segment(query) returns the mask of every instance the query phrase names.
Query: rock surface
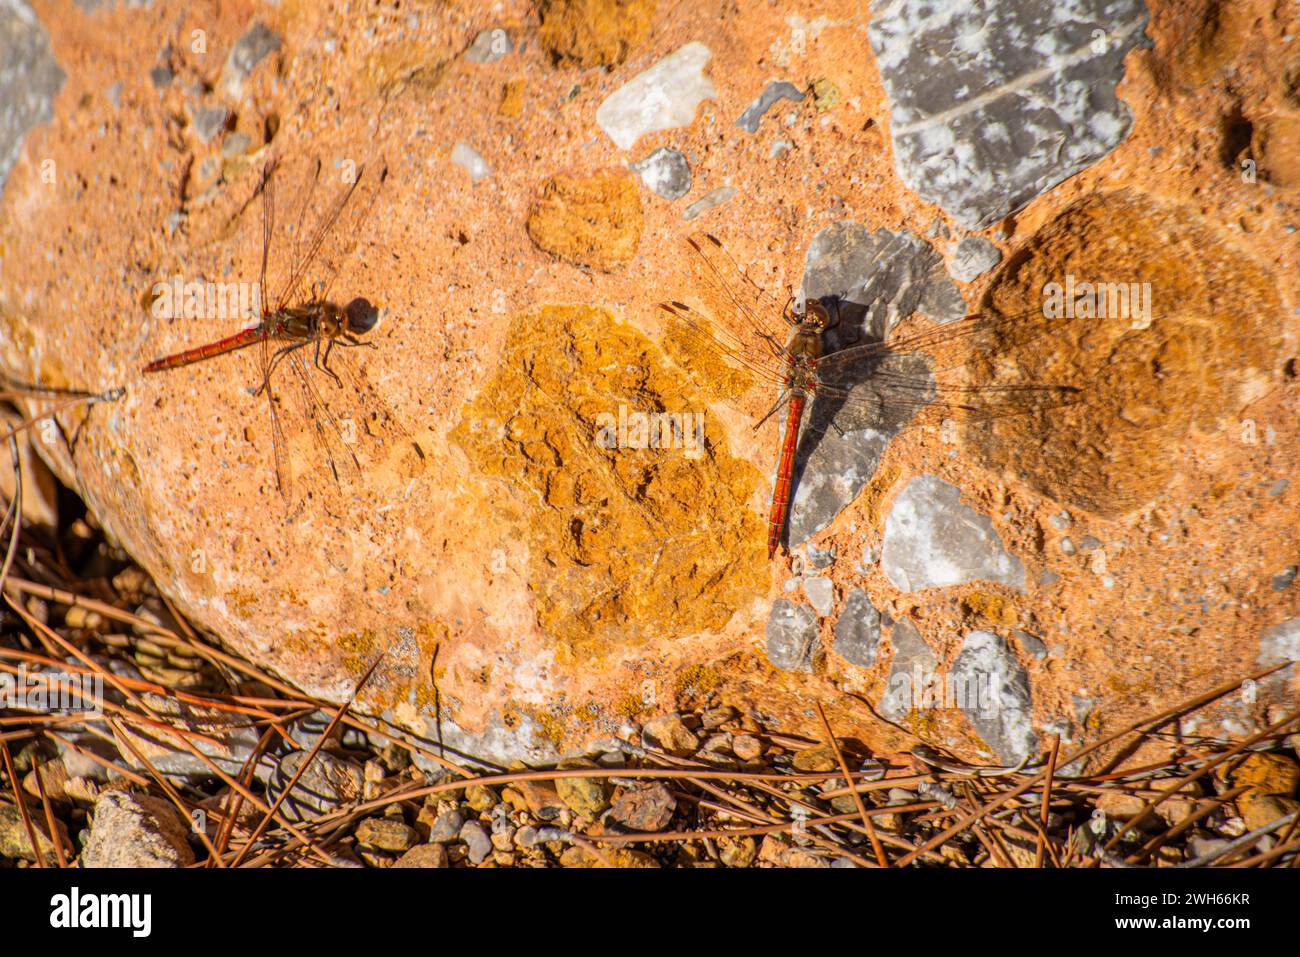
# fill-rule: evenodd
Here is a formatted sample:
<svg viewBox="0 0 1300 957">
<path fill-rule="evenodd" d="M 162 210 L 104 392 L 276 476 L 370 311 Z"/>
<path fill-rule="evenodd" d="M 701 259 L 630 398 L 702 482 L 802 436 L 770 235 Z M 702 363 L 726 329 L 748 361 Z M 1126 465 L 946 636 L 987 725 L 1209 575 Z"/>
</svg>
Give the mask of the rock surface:
<svg viewBox="0 0 1300 957">
<path fill-rule="evenodd" d="M 1143 33 L 1148 17 L 1144 0 L 1092 0 L 1067 6 L 1046 6 L 1021 0 L 998 0 L 988 3 L 960 2 L 937 7 L 925 0 L 874 0 L 869 36 L 891 104 L 891 132 L 900 178 L 927 200 L 938 204 L 967 228 L 982 228 L 1023 207 L 1040 193 L 1090 165 L 1121 143 L 1132 125 L 1132 111 L 1116 97 L 1115 88 L 1124 73 L 1124 58 L 1133 47 L 1147 43 Z"/>
<path fill-rule="evenodd" d="M 194 862 L 194 854 L 187 841 L 187 828 L 170 802 L 161 798 L 111 790 L 101 793 L 94 806 L 92 826 L 80 858 L 81 866 L 91 868 L 149 867 L 154 868 L 184 867 Z"/>
<path fill-rule="evenodd" d="M 1006 552 L 989 518 L 962 504 L 960 489 L 933 476 L 919 476 L 913 479 L 893 503 L 886 521 L 881 556 L 882 569 L 894 585 L 904 591 L 940 588 L 982 579 L 1018 588 L 1024 588 L 1025 571 L 1022 562 Z"/>
<path fill-rule="evenodd" d="M 323 5 L 196 4 L 208 50 L 175 42 L 174 23 L 129 3 L 0 17 L 32 70 L 3 74 L 5 182 L 0 200 L 0 365 L 14 379 L 89 389 L 126 388 L 120 401 L 61 412 L 58 429 L 33 433 L 42 455 L 201 630 L 312 694 L 343 702 L 375 659 L 384 657 L 355 707 L 442 747 L 498 763 L 554 761 L 711 694 L 763 710 L 780 727 L 820 736 L 808 697 L 824 699 L 836 731 L 888 751 L 911 745 L 842 690 L 880 704 L 904 639 L 897 623 L 868 668 L 827 653 L 856 588 L 949 666 L 972 631 L 1035 634 L 1052 653 L 1040 662 L 1023 642 L 1037 728 L 1068 718 L 1081 739 L 1257 666 L 1263 635 L 1294 617 L 1295 584 L 1275 591 L 1274 577 L 1297 562 L 1287 530 L 1300 526 L 1293 356 L 1300 288 L 1294 265 L 1300 214 L 1291 162 L 1297 113 L 1293 4 L 1135 2 L 949 4 L 918 24 L 913 1 L 865 6 L 833 0 L 801 20 L 786 5 L 670 6 L 602 0 L 536 5 L 508 0 L 479 17 L 428 4 L 391 17 Z M 768 659 L 767 628 L 786 581 L 809 578 L 803 549 L 765 561 L 766 510 L 779 439 L 771 376 L 689 348 L 657 303 L 684 300 L 770 356 L 734 302 L 708 286 L 685 236 L 715 234 L 765 297 L 751 310 L 780 338 L 780 307 L 796 292 L 842 296 L 850 318 L 831 344 L 957 330 L 966 311 L 997 317 L 989 335 L 954 343 L 915 375 L 940 383 L 1067 384 L 1083 393 L 1075 405 L 980 422 L 873 416 L 867 404 L 811 410 L 801 444 L 789 540 L 843 556 L 811 576 L 830 579 L 830 615 L 801 605 L 785 671 Z M 288 465 L 308 491 L 282 506 L 255 350 L 144 376 L 148 360 L 236 332 L 243 320 L 156 316 L 158 283 L 256 281 L 262 252 L 258 176 L 271 156 L 279 160 L 267 294 L 274 301 L 292 266 L 298 221 L 317 223 L 359 169 L 366 174 L 298 293 L 373 300 L 380 318 L 363 348 L 336 356 L 378 400 L 361 408 L 324 374 L 310 379 L 338 417 L 336 483 L 294 388 L 281 390 Z M 918 587 L 923 569 L 894 553 L 878 564 L 891 506 L 920 475 L 961 490 L 949 514 L 988 522 L 957 583 Z M 1045 321 L 1044 288 L 1073 283 L 1151 283 L 1150 315 Z M 959 709 L 929 709 L 903 721 L 908 732 L 970 758 L 984 747 Z M 691 170 L 661 194 L 629 165 L 674 150 Z M 691 416 L 665 443 L 639 442 L 635 414 Z M 736 123 L 775 81 L 806 94 L 778 99 L 750 131 Z M 959 253 L 976 230 L 1005 258 L 959 286 L 992 256 Z M 1097 56 L 1064 59 L 1127 22 L 1136 25 Z M 475 181 L 453 154 L 461 142 L 492 172 Z M 1030 43 L 1001 42 L 1014 25 L 1042 25 Z M 1295 705 L 1295 683 L 1280 682 L 1267 703 Z M 1034 142 L 998 146 L 997 122 Z M 1093 701 L 1087 720 L 1074 721 L 1073 695 Z"/>
</svg>

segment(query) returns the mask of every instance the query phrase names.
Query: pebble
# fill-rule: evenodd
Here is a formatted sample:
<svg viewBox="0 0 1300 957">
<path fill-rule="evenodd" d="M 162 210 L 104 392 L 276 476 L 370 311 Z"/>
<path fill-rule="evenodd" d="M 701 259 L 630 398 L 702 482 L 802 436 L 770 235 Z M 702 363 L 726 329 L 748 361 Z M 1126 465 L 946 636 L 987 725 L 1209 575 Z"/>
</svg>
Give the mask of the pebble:
<svg viewBox="0 0 1300 957">
<path fill-rule="evenodd" d="M 361 844 L 387 851 L 400 853 L 410 849 L 418 843 L 418 836 L 414 829 L 407 825 L 400 818 L 386 817 L 370 817 L 360 822 L 356 830 L 356 839 Z"/>
<path fill-rule="evenodd" d="M 819 616 L 828 617 L 834 609 L 835 595 L 834 585 L 831 579 L 823 577 L 804 577 L 803 582 L 803 589 L 810 603 Z"/>
<path fill-rule="evenodd" d="M 195 112 L 192 123 L 192 130 L 199 141 L 206 144 L 212 141 L 226 126 L 231 115 L 229 110 L 224 107 L 203 107 Z"/>
<path fill-rule="evenodd" d="M 261 23 L 255 23 L 236 41 L 223 67 L 223 84 L 231 97 L 237 97 L 243 82 L 256 66 L 269 54 L 280 49 L 281 41 L 278 36 Z"/>
<path fill-rule="evenodd" d="M 559 797 L 574 813 L 585 819 L 594 820 L 609 804 L 612 788 L 607 778 L 602 777 L 582 778 L 559 778 L 555 782 Z M 589 768 L 596 768 L 597 764 L 587 759 L 572 759 L 559 763 L 558 769 Z"/>
<path fill-rule="evenodd" d="M 686 207 L 682 215 L 683 220 L 688 221 L 693 220 L 704 213 L 733 199 L 739 192 L 737 188 L 730 186 L 724 186 L 711 191 L 700 199 Z"/>
<path fill-rule="evenodd" d="M 875 666 L 880 635 L 880 614 L 872 604 L 866 592 L 860 588 L 855 588 L 849 592 L 834 629 L 833 651 L 846 661 L 863 669 Z"/>
<path fill-rule="evenodd" d="M 443 812 L 436 817 L 429 829 L 428 842 L 441 844 L 451 842 L 457 838 L 465 822 L 464 815 L 457 809 L 452 809 Z"/>
<path fill-rule="evenodd" d="M 1024 564 L 1005 550 L 990 518 L 961 503 L 960 489 L 934 476 L 923 475 L 914 478 L 897 497 L 886 519 L 881 561 L 882 570 L 896 588 L 908 592 L 952 586 L 978 580 L 1001 583 L 1020 590 L 1025 586 Z"/>
<path fill-rule="evenodd" d="M 1035 754 L 1038 748 L 1037 736 L 1032 729 L 1032 703 L 1028 676 L 1003 637 L 988 631 L 972 631 L 967 636 L 949 674 L 950 686 L 956 689 L 956 702 L 974 729 L 1004 763 L 1014 764 Z"/>
<path fill-rule="evenodd" d="M 472 183 L 477 183 L 491 176 L 491 168 L 481 154 L 470 145 L 462 141 L 458 141 L 454 146 L 451 155 L 452 162 L 468 172 Z"/>
<path fill-rule="evenodd" d="M 701 725 L 706 730 L 715 730 L 737 716 L 735 709 L 729 706 L 722 706 L 706 710 L 701 716 Z"/>
<path fill-rule="evenodd" d="M 481 30 L 465 53 L 465 59 L 469 62 L 477 64 L 489 64 L 497 61 L 513 51 L 513 45 L 509 34 L 505 29 L 499 28 Z"/>
<path fill-rule="evenodd" d="M 757 737 L 747 734 L 734 736 L 732 743 L 732 752 L 740 760 L 749 762 L 757 760 L 762 754 L 763 749 L 761 741 Z"/>
<path fill-rule="evenodd" d="M 692 176 L 689 163 L 685 155 L 678 150 L 667 147 L 661 147 L 642 160 L 632 164 L 630 168 L 639 175 L 644 185 L 663 198 L 670 200 L 676 200 L 684 196 L 690 191 L 692 184 Z"/>
<path fill-rule="evenodd" d="M 180 816 L 170 801 L 160 797 L 110 790 L 101 793 L 94 807 L 90 831 L 80 858 L 81 866 L 90 868 L 121 867 L 173 868 L 188 866 L 194 862 L 194 854 L 188 842 L 188 824 Z"/>
<path fill-rule="evenodd" d="M 774 601 L 765 629 L 767 659 L 776 667 L 791 672 L 811 673 L 820 654 L 820 634 L 817 617 L 813 609 L 807 605 L 793 603 L 785 599 Z"/>
<path fill-rule="evenodd" d="M 459 835 L 460 839 L 466 846 L 470 861 L 476 865 L 481 863 L 494 851 L 491 839 L 481 823 L 471 820 L 464 824 Z"/>
<path fill-rule="evenodd" d="M 699 737 L 686 726 L 680 714 L 673 713 L 653 719 L 645 724 L 642 730 L 642 740 L 644 746 L 657 749 L 678 757 L 688 756 L 697 751 L 700 745 Z"/>
<path fill-rule="evenodd" d="M 714 84 L 702 73 L 712 54 L 703 43 L 690 42 L 633 78 L 604 100 L 596 112 L 596 122 L 620 149 L 630 150 L 641 136 L 661 130 L 689 125 L 694 119 L 699 102 L 716 96 Z"/>
<path fill-rule="evenodd" d="M 476 784 L 468 786 L 465 790 L 465 803 L 475 811 L 479 813 L 488 812 L 498 801 L 498 797 L 492 789 Z"/>
<path fill-rule="evenodd" d="M 726 867 L 733 868 L 746 868 L 752 866 L 758 855 L 757 845 L 753 837 L 744 836 L 739 838 L 724 839 L 719 841 L 719 858 Z"/>
<path fill-rule="evenodd" d="M 616 821 L 633 830 L 650 832 L 663 830 L 671 821 L 676 809 L 676 801 L 669 789 L 663 783 L 656 783 L 646 787 L 640 787 L 624 792 L 613 804 L 611 815 Z"/>
<path fill-rule="evenodd" d="M 17 859 L 35 861 L 36 857 L 30 837 L 20 811 L 15 805 L 0 805 L 0 858 Z M 37 842 L 48 863 L 56 861 L 54 844 L 50 839 L 50 832 L 42 814 L 31 814 L 31 822 L 37 834 Z M 70 845 L 65 825 L 56 817 L 56 825 L 63 847 L 67 849 Z"/>
<path fill-rule="evenodd" d="M 396 860 L 391 866 L 395 868 L 445 868 L 449 866 L 449 861 L 446 847 L 439 844 L 424 844 L 413 847 Z"/>
<path fill-rule="evenodd" d="M 807 95 L 787 81 L 773 81 L 768 84 L 758 98 L 751 103 L 736 121 L 736 125 L 751 134 L 757 133 L 762 118 L 774 104 L 783 99 L 801 103 Z"/>
</svg>

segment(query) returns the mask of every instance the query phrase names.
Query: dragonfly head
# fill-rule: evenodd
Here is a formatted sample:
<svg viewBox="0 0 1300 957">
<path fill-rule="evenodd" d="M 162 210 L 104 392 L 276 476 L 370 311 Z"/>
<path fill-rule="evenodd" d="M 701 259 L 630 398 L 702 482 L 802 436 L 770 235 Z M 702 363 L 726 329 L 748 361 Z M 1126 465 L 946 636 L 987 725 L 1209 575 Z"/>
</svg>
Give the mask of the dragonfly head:
<svg viewBox="0 0 1300 957">
<path fill-rule="evenodd" d="M 364 298 L 359 297 L 348 303 L 344 310 L 347 331 L 355 335 L 360 335 L 369 332 L 377 325 L 379 317 L 379 309 Z"/>
<path fill-rule="evenodd" d="M 809 299 L 805 302 L 802 323 L 814 327 L 821 332 L 831 326 L 830 313 L 819 299 Z"/>
</svg>

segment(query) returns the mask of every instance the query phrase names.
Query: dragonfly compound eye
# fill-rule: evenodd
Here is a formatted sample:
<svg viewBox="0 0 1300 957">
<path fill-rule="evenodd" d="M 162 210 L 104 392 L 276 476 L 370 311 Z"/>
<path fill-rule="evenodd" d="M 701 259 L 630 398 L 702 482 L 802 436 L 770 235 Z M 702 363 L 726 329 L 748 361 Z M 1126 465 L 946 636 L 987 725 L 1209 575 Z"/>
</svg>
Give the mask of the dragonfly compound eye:
<svg viewBox="0 0 1300 957">
<path fill-rule="evenodd" d="M 363 334 L 369 332 L 378 323 L 379 315 L 379 309 L 364 298 L 357 298 L 349 302 L 345 309 L 348 331 L 354 334 Z"/>
<path fill-rule="evenodd" d="M 805 305 L 805 322 L 823 328 L 829 326 L 830 322 L 829 315 L 825 307 L 819 300 L 813 299 L 809 299 Z"/>
</svg>

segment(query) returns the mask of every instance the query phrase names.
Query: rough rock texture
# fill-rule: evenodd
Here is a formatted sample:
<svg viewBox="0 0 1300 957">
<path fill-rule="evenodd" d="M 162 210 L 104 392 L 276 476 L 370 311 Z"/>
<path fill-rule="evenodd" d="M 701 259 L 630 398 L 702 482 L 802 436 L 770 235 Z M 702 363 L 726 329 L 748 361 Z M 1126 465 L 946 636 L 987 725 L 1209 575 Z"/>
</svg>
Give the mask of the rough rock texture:
<svg viewBox="0 0 1300 957">
<path fill-rule="evenodd" d="M 25 103 L 17 154 L 0 197 L 0 363 L 8 375 L 49 385 L 127 389 L 119 402 L 61 413 L 58 430 L 36 430 L 41 453 L 199 627 L 306 690 L 341 702 L 377 656 L 385 657 L 356 706 L 443 746 L 508 764 L 576 752 L 707 694 L 765 712 L 776 725 L 820 736 L 810 697 L 824 701 L 836 730 L 881 750 L 927 741 L 970 758 L 988 747 L 959 707 L 889 708 L 897 727 L 877 720 L 905 645 L 933 677 L 947 674 L 974 630 L 1008 639 L 1028 680 L 1033 722 L 1087 741 L 1258 665 L 1262 636 L 1295 617 L 1296 584 L 1275 588 L 1275 576 L 1297 562 L 1291 530 L 1300 526 L 1297 355 L 1299 187 L 1291 186 L 1299 25 L 1294 5 L 1262 0 L 1086 4 L 984 3 L 989 30 L 972 34 L 974 4 L 946 5 L 904 42 L 910 4 L 660 4 L 635 36 L 617 23 L 617 2 L 562 5 L 590 13 L 569 31 L 572 66 L 545 47 L 535 4 L 372 6 L 157 2 L 37 9 L 18 29 L 49 39 L 35 94 L 0 67 L 4 103 Z M 657 303 L 684 300 L 765 357 L 751 317 L 707 284 L 685 235 L 716 234 L 766 297 L 760 321 L 781 336 L 780 307 L 796 291 L 842 295 L 855 317 L 832 338 L 917 335 L 973 309 L 1003 318 L 920 375 L 1008 387 L 1059 382 L 1082 390 L 1079 403 L 1015 418 L 956 423 L 872 416 L 868 405 L 813 409 L 801 444 L 790 540 L 838 556 L 817 570 L 831 615 L 801 604 L 795 671 L 768 660 L 767 625 L 787 580 L 806 578 L 805 548 L 765 561 L 765 513 L 779 441 L 777 418 L 752 429 L 776 398 L 770 357 L 753 368 L 691 345 Z M 258 395 L 256 349 L 145 377 L 145 361 L 237 331 L 240 319 L 165 319 L 150 308 L 160 281 L 255 281 L 262 253 L 258 172 L 279 157 L 268 295 L 285 286 L 316 161 L 323 172 L 303 224 L 316 223 L 359 167 L 367 174 L 298 293 L 370 298 L 382 315 L 363 348 L 338 356 L 383 408 L 319 374 L 310 380 L 337 416 L 341 473 L 334 482 L 297 390 L 282 390 L 287 460 L 307 486 L 287 510 L 277 498 L 267 400 Z M 1022 589 L 980 579 L 907 592 L 875 560 L 895 501 L 918 475 L 946 483 L 1023 566 Z M 1045 320 L 1042 289 L 1071 277 L 1078 283 L 1151 283 L 1151 321 Z M 880 613 L 888 636 L 867 668 L 829 651 L 858 589 Z M 1263 686 L 1257 713 L 1223 707 L 1197 733 L 1235 734 L 1297 701 L 1294 675 Z M 670 199 L 627 168 L 663 148 L 681 154 L 692 173 L 685 193 Z M 1004 258 L 971 280 L 948 248 L 977 230 Z M 777 81 L 812 94 L 773 104 L 752 133 L 736 122 Z M 1060 59 L 1091 44 L 1090 28 L 1141 22 L 1125 39 L 1067 66 Z M 610 175 L 599 187 L 544 196 L 547 183 Z M 475 181 L 452 154 L 470 147 L 492 173 Z M 176 42 L 177 24 L 205 29 L 207 52 Z M 1054 67 L 1020 93 L 1005 86 L 1037 63 Z M 549 248 L 535 244 L 528 219 L 545 205 Z M 999 40 L 1046 17 L 1028 44 Z M 1036 635 L 1051 653 L 1040 660 L 1014 632 Z M 1012 145 L 986 140 L 1002 116 Z"/>
<path fill-rule="evenodd" d="M 966 715 L 974 729 L 1003 762 L 1015 763 L 1036 755 L 1037 741 L 1030 725 L 1032 714 L 1031 694 L 1027 674 L 1015 658 L 1005 640 L 990 631 L 972 631 L 965 639 L 948 677 L 953 694 L 958 697 L 958 706 Z"/>
<path fill-rule="evenodd" d="M 539 248 L 578 265 L 610 270 L 631 260 L 636 253 L 643 227 L 642 207 L 634 181 L 626 174 L 610 171 L 586 177 L 563 175 L 553 177 L 542 187 L 539 199 L 527 222 L 528 233 Z"/>
<path fill-rule="evenodd" d="M 925 0 L 874 0 L 869 36 L 890 101 L 892 138 L 900 178 L 927 200 L 939 204 L 964 226 L 980 229 L 1023 207 L 1040 193 L 1093 163 L 1122 142 L 1133 123 L 1130 109 L 1116 98 L 1115 87 L 1123 76 L 1125 55 L 1146 40 L 1143 33 L 1148 18 L 1144 0 L 1090 0 L 1068 5 L 966 0 L 937 5 Z"/>
<path fill-rule="evenodd" d="M 80 858 L 81 866 L 90 868 L 144 867 L 163 868 L 188 866 L 194 862 L 194 854 L 187 841 L 187 827 L 172 804 L 165 799 L 113 790 L 102 792 L 94 805 L 92 826 Z"/>
<path fill-rule="evenodd" d="M 46 29 L 27 4 L 21 2 L 6 6 L 0 13 L 0 110 L 0 189 L 4 185 L 23 145 L 24 138 L 32 127 L 48 122 L 53 117 L 52 102 L 62 85 L 66 75 L 51 55 Z"/>
</svg>

